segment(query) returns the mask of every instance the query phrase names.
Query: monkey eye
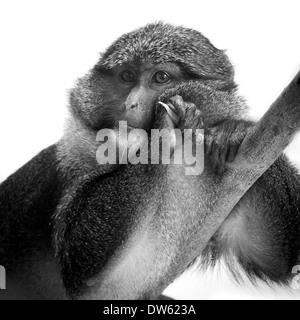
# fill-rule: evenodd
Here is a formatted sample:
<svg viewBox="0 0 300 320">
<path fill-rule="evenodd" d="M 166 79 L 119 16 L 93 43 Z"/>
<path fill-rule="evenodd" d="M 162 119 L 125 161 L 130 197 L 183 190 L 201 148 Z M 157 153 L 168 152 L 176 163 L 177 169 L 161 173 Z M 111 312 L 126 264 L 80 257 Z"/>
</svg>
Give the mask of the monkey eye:
<svg viewBox="0 0 300 320">
<path fill-rule="evenodd" d="M 169 75 L 165 72 L 163 71 L 159 71 L 155 73 L 153 77 L 154 82 L 160 84 L 164 84 L 168 83 L 171 79 Z"/>
<path fill-rule="evenodd" d="M 125 82 L 134 82 L 136 78 L 136 76 L 132 71 L 128 70 L 124 70 L 120 75 L 121 80 Z"/>
</svg>

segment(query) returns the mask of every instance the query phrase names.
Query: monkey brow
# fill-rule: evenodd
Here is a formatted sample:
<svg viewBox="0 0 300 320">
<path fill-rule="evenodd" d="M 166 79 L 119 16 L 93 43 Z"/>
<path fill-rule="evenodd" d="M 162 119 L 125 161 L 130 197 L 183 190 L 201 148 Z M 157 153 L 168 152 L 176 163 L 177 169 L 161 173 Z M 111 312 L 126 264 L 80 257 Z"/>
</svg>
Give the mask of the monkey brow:
<svg viewBox="0 0 300 320">
<path fill-rule="evenodd" d="M 95 71 L 104 75 L 106 75 L 110 76 L 114 75 L 115 71 L 114 68 L 107 68 L 102 65 L 95 65 L 94 70 Z"/>
</svg>

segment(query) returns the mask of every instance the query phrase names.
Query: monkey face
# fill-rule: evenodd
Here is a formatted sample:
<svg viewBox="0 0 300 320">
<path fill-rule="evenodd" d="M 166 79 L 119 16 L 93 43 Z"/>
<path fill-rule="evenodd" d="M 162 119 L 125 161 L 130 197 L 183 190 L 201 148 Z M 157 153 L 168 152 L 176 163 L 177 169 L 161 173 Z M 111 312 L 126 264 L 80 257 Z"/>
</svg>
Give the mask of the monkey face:
<svg viewBox="0 0 300 320">
<path fill-rule="evenodd" d="M 150 129 L 152 124 L 154 104 L 160 93 L 182 80 L 200 79 L 205 80 L 218 80 L 228 84 L 233 82 L 233 69 L 227 57 L 222 50 L 216 49 L 200 32 L 182 27 L 175 27 L 161 23 L 155 23 L 134 31 L 121 37 L 116 41 L 102 54 L 100 59 L 94 67 L 85 77 L 78 80 L 77 85 L 70 93 L 70 104 L 71 112 L 76 115 L 78 119 L 90 128 L 97 131 L 105 128 L 112 129 L 118 127 L 119 121 L 128 121 L 128 125 L 134 128 Z"/>
<path fill-rule="evenodd" d="M 101 106 L 100 127 L 117 127 L 120 121 L 127 121 L 129 128 L 138 128 L 148 130 L 152 128 L 156 102 L 161 93 L 167 89 L 174 86 L 185 79 L 185 74 L 176 63 L 166 63 L 156 64 L 149 62 L 141 62 L 137 64 L 126 64 L 101 73 L 101 75 L 106 84 L 102 89 L 101 94 L 105 99 Z"/>
<path fill-rule="evenodd" d="M 78 85 L 75 89 L 71 91 L 70 100 L 71 112 L 77 114 L 80 120 L 90 128 L 97 131 L 104 128 L 111 129 L 118 128 L 120 121 L 127 121 L 128 127 L 133 129 L 137 128 L 147 130 L 153 129 L 153 123 L 156 103 L 160 95 L 167 89 L 174 87 L 181 82 L 188 79 L 189 75 L 179 64 L 174 62 L 158 63 L 143 59 L 109 69 L 96 66 L 86 77 L 79 80 Z"/>
</svg>

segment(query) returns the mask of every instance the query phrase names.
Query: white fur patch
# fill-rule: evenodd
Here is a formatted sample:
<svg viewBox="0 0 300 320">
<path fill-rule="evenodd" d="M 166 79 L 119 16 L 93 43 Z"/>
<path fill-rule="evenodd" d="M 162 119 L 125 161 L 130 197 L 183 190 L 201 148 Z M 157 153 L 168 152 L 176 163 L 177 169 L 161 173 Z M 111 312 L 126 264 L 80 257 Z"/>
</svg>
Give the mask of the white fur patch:
<svg viewBox="0 0 300 320">
<path fill-rule="evenodd" d="M 241 208 L 238 208 L 232 212 L 222 225 L 219 230 L 218 238 L 222 247 L 228 247 L 232 250 L 242 249 L 243 251 L 247 251 L 247 249 L 251 244 L 251 240 L 249 234 L 247 223 L 247 219 L 245 214 L 245 210 Z"/>
</svg>

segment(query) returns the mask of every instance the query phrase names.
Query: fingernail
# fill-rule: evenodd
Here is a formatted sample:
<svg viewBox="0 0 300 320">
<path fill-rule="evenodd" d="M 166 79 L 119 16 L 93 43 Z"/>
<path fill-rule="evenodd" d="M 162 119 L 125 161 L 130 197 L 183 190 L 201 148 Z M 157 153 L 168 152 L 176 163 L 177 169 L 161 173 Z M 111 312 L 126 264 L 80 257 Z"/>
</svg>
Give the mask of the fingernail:
<svg viewBox="0 0 300 320">
<path fill-rule="evenodd" d="M 176 125 L 179 123 L 179 118 L 175 111 L 174 107 L 172 105 L 172 107 L 160 101 L 158 103 L 164 107 L 171 118 Z"/>
</svg>

